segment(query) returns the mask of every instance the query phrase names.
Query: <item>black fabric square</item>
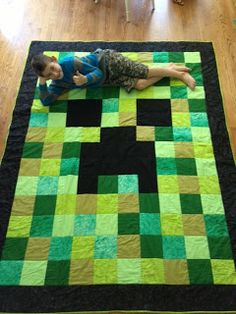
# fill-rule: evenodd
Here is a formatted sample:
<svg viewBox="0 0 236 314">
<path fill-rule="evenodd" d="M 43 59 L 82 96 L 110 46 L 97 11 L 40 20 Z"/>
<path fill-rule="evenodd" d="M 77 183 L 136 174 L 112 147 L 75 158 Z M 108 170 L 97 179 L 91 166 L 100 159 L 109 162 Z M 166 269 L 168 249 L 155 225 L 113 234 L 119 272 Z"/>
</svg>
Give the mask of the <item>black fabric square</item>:
<svg viewBox="0 0 236 314">
<path fill-rule="evenodd" d="M 171 113 L 171 107 L 170 100 L 166 99 L 137 99 L 137 125 L 156 126 L 172 126 Z"/>
<path fill-rule="evenodd" d="M 100 126 L 101 122 L 102 104 L 102 100 L 90 99 L 80 99 L 76 100 L 69 100 L 68 103 L 67 117 L 66 124 L 67 127 L 86 126 L 90 127 L 95 126 Z"/>
</svg>

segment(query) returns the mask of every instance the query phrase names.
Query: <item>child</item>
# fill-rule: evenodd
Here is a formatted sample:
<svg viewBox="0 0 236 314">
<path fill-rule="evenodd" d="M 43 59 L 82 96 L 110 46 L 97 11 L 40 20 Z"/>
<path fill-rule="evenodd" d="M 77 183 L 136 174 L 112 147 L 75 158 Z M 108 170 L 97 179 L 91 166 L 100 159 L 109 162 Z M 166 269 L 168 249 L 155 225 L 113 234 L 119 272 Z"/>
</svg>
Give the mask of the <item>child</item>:
<svg viewBox="0 0 236 314">
<path fill-rule="evenodd" d="M 39 77 L 39 83 L 40 99 L 44 105 L 49 105 L 59 97 L 62 93 L 75 88 L 95 87 L 105 84 L 124 87 L 128 93 L 133 88 L 138 90 L 142 90 L 160 80 L 164 77 L 171 77 L 176 78 L 184 82 L 193 91 L 196 84 L 194 79 L 189 73 L 190 69 L 184 66 L 179 66 L 172 64 L 165 68 L 157 67 L 149 67 L 143 64 L 131 60 L 125 57 L 121 54 L 113 50 L 105 49 L 107 50 L 97 49 L 95 52 L 81 58 L 75 57 L 66 57 L 58 63 L 56 57 L 49 57 L 43 54 L 33 57 L 31 64 L 36 73 Z M 52 80 L 51 84 L 47 87 L 46 80 Z"/>
</svg>

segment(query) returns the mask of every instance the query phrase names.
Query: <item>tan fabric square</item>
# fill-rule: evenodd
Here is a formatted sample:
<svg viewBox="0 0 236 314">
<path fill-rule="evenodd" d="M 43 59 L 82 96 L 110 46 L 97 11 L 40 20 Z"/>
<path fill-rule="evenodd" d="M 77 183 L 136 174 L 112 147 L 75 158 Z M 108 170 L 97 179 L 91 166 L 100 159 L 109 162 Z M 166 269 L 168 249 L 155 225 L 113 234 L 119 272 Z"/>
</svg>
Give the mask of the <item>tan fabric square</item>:
<svg viewBox="0 0 236 314">
<path fill-rule="evenodd" d="M 136 137 L 137 141 L 155 141 L 155 128 L 150 126 L 137 126 L 136 129 Z"/>
<path fill-rule="evenodd" d="M 28 158 L 26 159 L 22 159 L 21 161 L 19 173 L 19 176 L 37 176 L 39 175 L 40 165 L 41 160 L 39 159 L 34 159 Z"/>
<path fill-rule="evenodd" d="M 188 194 L 200 194 L 200 191 L 198 179 L 196 176 L 178 176 L 179 189 L 179 193 Z"/>
<path fill-rule="evenodd" d="M 139 202 L 138 195 L 136 194 L 119 194 L 118 197 L 118 212 L 120 213 L 124 213 L 139 212 Z"/>
<path fill-rule="evenodd" d="M 204 236 L 206 235 L 205 224 L 203 217 L 203 215 L 191 214 L 183 214 L 182 217 L 184 233 L 184 235 L 199 236 Z"/>
<path fill-rule="evenodd" d="M 72 260 L 70 266 L 70 270 L 69 283 L 70 285 L 77 284 L 93 284 L 93 261 L 89 259 L 83 259 L 76 261 Z"/>
<path fill-rule="evenodd" d="M 50 238 L 45 238 L 39 237 L 41 238 L 29 238 L 25 256 L 25 260 L 32 260 L 36 261 L 43 260 L 48 260 L 48 256 L 50 244 Z"/>
<path fill-rule="evenodd" d="M 177 260 L 164 260 L 165 284 L 189 284 L 188 269 L 186 260 L 179 260 L 175 259 Z"/>
<path fill-rule="evenodd" d="M 77 195 L 77 200 L 76 213 L 79 214 L 94 214 L 96 213 L 97 203 L 97 195 L 93 194 L 81 194 Z"/>
<path fill-rule="evenodd" d="M 178 142 L 180 143 L 174 143 L 175 149 L 176 158 L 194 158 L 194 149 L 192 143 Z"/>
<path fill-rule="evenodd" d="M 140 258 L 140 239 L 139 235 L 126 235 L 122 236 L 118 236 L 118 258 Z"/>
<path fill-rule="evenodd" d="M 137 58 L 140 63 L 153 63 L 153 53 L 151 52 L 139 52 L 138 54 L 138 58 Z"/>
<path fill-rule="evenodd" d="M 119 125 L 122 126 L 135 126 L 137 125 L 136 118 L 136 113 L 134 112 L 129 113 L 125 112 L 120 112 L 119 115 Z"/>
<path fill-rule="evenodd" d="M 43 148 L 43 152 L 42 154 L 43 158 L 49 158 L 56 159 L 61 158 L 62 150 L 62 143 L 49 143 L 45 142 Z"/>
<path fill-rule="evenodd" d="M 27 134 L 26 138 L 26 142 L 44 142 L 45 136 L 46 136 L 47 128 L 40 128 L 36 127 L 38 128 L 29 128 Z"/>
<path fill-rule="evenodd" d="M 15 196 L 12 208 L 11 215 L 20 216 L 32 216 L 34 208 L 35 198 L 35 196 Z"/>
<path fill-rule="evenodd" d="M 171 111 L 174 112 L 189 112 L 189 110 L 188 101 L 184 99 L 172 99 L 171 102 Z"/>
</svg>

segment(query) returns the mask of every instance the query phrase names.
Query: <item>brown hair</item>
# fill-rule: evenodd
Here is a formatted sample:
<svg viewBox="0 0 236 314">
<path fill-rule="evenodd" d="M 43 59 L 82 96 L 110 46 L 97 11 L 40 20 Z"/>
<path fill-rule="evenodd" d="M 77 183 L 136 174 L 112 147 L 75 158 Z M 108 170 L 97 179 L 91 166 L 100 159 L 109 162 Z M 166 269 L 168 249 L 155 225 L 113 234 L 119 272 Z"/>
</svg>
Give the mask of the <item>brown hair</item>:
<svg viewBox="0 0 236 314">
<path fill-rule="evenodd" d="M 46 67 L 52 60 L 51 58 L 47 56 L 42 53 L 41 54 L 34 56 L 31 61 L 31 65 L 34 70 L 35 71 L 37 75 L 42 76 L 44 75 L 42 74 Z"/>
</svg>

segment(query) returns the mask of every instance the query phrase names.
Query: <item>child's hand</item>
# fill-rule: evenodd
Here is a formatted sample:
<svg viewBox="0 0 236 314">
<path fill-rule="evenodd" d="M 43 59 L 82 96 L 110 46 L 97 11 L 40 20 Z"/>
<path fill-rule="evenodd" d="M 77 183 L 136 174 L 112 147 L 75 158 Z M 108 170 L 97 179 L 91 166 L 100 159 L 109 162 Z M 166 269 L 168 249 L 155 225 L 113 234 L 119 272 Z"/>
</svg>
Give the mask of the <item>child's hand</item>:
<svg viewBox="0 0 236 314">
<path fill-rule="evenodd" d="M 83 75 L 78 71 L 76 71 L 76 75 L 73 76 L 73 80 L 74 82 L 77 86 L 81 86 L 87 83 L 87 77 Z"/>
</svg>

